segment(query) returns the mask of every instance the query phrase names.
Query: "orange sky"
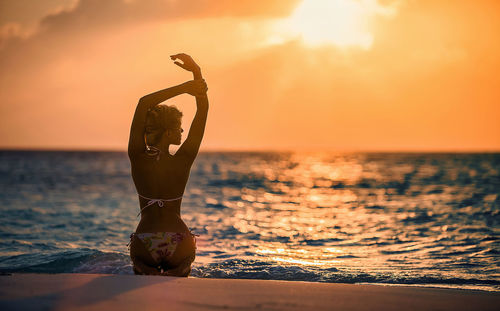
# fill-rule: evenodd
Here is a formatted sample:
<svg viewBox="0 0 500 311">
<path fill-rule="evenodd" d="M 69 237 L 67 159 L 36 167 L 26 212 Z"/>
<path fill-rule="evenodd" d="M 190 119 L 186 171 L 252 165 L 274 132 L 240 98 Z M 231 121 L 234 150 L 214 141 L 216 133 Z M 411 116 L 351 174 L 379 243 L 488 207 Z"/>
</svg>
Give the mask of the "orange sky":
<svg viewBox="0 0 500 311">
<path fill-rule="evenodd" d="M 137 101 L 142 95 L 189 80 L 191 75 L 172 64 L 168 55 L 185 51 L 200 63 L 209 87 L 210 111 L 202 150 L 268 150 L 471 151 L 500 150 L 500 2 L 495 0 L 472 1 L 406 0 L 327 0 L 328 5 L 314 0 L 169 1 L 161 0 L 84 0 L 12 1 L 0 0 L 0 148 L 126 149 L 130 124 Z M 194 112 L 194 99 L 187 95 L 170 100 L 185 112 L 184 128 L 188 128 Z"/>
</svg>

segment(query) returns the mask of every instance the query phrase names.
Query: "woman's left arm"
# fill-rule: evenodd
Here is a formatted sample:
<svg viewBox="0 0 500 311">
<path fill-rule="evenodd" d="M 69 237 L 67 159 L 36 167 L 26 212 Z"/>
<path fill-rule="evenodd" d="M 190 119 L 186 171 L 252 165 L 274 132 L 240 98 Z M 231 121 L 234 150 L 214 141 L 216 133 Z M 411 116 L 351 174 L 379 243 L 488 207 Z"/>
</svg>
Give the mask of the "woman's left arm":
<svg viewBox="0 0 500 311">
<path fill-rule="evenodd" d="M 191 125 L 187 138 L 177 152 L 176 155 L 185 157 L 191 164 L 196 157 L 200 147 L 204 134 L 207 118 L 209 106 L 208 97 L 205 92 L 205 94 L 195 96 L 196 98 L 197 111 Z"/>
<path fill-rule="evenodd" d="M 129 140 L 128 151 L 129 158 L 132 159 L 137 155 L 143 153 L 146 148 L 144 138 L 146 119 L 148 110 L 165 101 L 171 98 L 186 92 L 186 83 L 184 83 L 179 85 L 164 89 L 148 95 L 143 96 L 139 101 L 134 116 L 131 127 Z"/>
</svg>

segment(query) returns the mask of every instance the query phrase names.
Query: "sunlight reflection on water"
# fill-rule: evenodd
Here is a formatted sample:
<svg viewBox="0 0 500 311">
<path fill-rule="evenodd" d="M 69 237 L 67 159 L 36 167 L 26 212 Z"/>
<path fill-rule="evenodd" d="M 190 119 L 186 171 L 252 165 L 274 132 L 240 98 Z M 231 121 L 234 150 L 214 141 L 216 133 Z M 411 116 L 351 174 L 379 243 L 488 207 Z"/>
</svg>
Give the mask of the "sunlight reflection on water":
<svg viewBox="0 0 500 311">
<path fill-rule="evenodd" d="M 245 153 L 202 153 L 195 162 L 183 201 L 182 214 L 184 221 L 199 234 L 194 276 L 210 277 L 296 279 L 333 282 L 446 283 L 475 284 L 482 282 L 496 287 L 500 283 L 499 262 L 499 224 L 500 154 L 355 154 Z M 137 222 L 138 205 L 126 155 L 121 153 L 42 153 L 4 154 L 1 164 L 3 189 L 1 215 L 5 220 L 2 236 L 0 266 L 27 270 L 27 262 L 38 264 L 46 263 L 43 269 L 59 271 L 47 258 L 59 258 L 85 256 L 80 260 L 68 261 L 64 272 L 84 272 L 131 273 L 130 262 L 125 245 Z"/>
<path fill-rule="evenodd" d="M 207 231 L 207 243 L 216 243 L 219 249 L 235 258 L 256 258 L 281 264 L 333 266 L 348 269 L 361 269 L 365 272 L 375 273 L 383 271 L 407 271 L 430 272 L 455 271 L 459 276 L 474 271 L 474 277 L 481 278 L 481 266 L 498 266 L 498 257 L 480 255 L 498 249 L 498 215 L 497 188 L 492 184 L 482 182 L 481 177 L 498 184 L 497 169 L 480 169 L 484 163 L 470 159 L 444 155 L 411 155 L 355 154 L 338 156 L 325 154 L 305 155 L 296 154 L 271 156 L 263 154 L 248 156 L 226 167 L 222 192 L 210 194 L 212 199 L 222 201 L 217 196 L 237 198 L 239 204 L 224 203 L 222 209 L 213 211 L 216 223 L 206 226 L 203 214 L 205 210 L 194 209 L 193 222 Z M 229 228 L 237 233 L 226 235 L 226 240 L 212 240 L 210 232 Z M 235 244 L 233 239 L 250 241 L 247 247 Z M 212 176 L 210 170 L 199 172 L 194 176 Z M 472 193 L 481 193 L 477 200 L 469 202 Z M 463 234 L 468 225 L 475 228 Z M 494 226 L 486 225 L 492 221 L 496 222 Z M 200 256 L 211 256 L 208 251 Z M 211 168 L 201 164 L 198 168 Z"/>
</svg>

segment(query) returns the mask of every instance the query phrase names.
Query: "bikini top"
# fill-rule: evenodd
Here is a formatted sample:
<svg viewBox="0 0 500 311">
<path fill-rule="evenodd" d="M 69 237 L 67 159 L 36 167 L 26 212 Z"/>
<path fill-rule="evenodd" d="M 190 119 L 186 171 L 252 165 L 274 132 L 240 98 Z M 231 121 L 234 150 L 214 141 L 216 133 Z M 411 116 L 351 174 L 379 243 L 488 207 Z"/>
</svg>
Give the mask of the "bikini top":
<svg viewBox="0 0 500 311">
<path fill-rule="evenodd" d="M 164 206 L 164 202 L 176 201 L 181 199 L 184 197 L 182 196 L 172 199 L 155 199 L 146 197 L 139 194 L 138 195 L 138 196 L 143 198 L 149 200 L 146 205 L 142 208 L 141 209 L 137 216 L 138 217 L 139 217 L 143 210 L 148 207 L 157 203 L 160 208 Z"/>
</svg>

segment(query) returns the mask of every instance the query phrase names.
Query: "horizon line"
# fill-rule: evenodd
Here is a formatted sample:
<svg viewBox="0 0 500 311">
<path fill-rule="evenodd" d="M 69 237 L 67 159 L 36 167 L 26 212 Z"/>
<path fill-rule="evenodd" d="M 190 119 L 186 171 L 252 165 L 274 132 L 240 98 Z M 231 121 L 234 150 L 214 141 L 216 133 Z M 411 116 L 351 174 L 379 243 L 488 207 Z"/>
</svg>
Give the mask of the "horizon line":
<svg viewBox="0 0 500 311">
<path fill-rule="evenodd" d="M 331 153 L 500 153 L 500 149 L 472 149 L 415 149 L 364 149 L 358 148 L 358 149 L 310 148 L 299 148 L 295 149 L 289 148 L 274 149 L 270 148 L 239 149 L 221 148 L 202 148 L 198 153 L 221 153 L 225 152 L 230 153 L 285 153 L 320 153 L 324 152 Z M 107 148 L 61 147 L 0 147 L 0 151 L 41 152 L 122 152 L 126 153 L 128 149 L 116 148 Z"/>
</svg>

